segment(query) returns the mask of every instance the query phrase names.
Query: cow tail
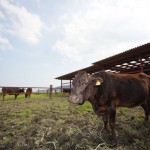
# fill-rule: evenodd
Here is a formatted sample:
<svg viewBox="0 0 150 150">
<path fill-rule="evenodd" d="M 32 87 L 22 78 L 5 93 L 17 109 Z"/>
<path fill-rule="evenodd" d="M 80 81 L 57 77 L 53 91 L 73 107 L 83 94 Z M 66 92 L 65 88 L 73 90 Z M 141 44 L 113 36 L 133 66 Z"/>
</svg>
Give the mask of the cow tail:
<svg viewBox="0 0 150 150">
<path fill-rule="evenodd" d="M 148 106 L 149 114 L 150 116 L 150 76 L 148 76 L 148 82 L 149 94 Z"/>
</svg>

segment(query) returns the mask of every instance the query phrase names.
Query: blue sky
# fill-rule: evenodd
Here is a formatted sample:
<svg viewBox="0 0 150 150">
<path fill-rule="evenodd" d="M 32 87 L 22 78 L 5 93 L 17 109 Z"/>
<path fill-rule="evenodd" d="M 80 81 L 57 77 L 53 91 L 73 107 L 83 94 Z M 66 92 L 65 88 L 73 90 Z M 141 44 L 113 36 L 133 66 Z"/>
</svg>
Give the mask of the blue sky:
<svg viewBox="0 0 150 150">
<path fill-rule="evenodd" d="M 31 1 L 23 0 L 0 0 L 0 86 L 48 86 L 52 84 L 56 86 L 60 85 L 60 81 L 53 78 L 90 66 L 94 62 L 143 44 L 150 42 L 150 21 L 149 17 L 150 11 L 150 0 L 79 0 L 29 0 Z"/>
</svg>

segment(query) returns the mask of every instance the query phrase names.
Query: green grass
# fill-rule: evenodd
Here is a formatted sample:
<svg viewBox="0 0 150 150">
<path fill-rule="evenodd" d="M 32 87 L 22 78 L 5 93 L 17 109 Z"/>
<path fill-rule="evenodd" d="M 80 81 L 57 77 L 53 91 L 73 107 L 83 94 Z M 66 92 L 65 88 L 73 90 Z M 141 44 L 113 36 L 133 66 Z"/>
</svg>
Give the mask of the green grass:
<svg viewBox="0 0 150 150">
<path fill-rule="evenodd" d="M 51 99 L 45 94 L 32 94 L 30 98 L 24 98 L 24 95 L 19 95 L 16 101 L 12 98 L 15 96 L 7 96 L 5 101 L 0 100 L 0 141 L 0 147 L 4 147 L 7 149 L 60 149 L 88 149 L 86 150 L 95 149 L 109 149 L 107 143 L 109 143 L 109 134 L 101 133 L 101 130 L 103 127 L 102 119 L 99 119 L 93 111 L 91 104 L 86 101 L 84 105 L 76 106 L 72 105 L 67 101 L 67 97 L 56 96 Z M 133 149 L 145 149 L 150 146 L 149 142 L 150 124 L 143 124 L 144 116 L 143 110 L 139 107 L 131 109 L 123 108 L 117 108 L 117 117 L 116 121 L 118 133 L 119 133 L 118 140 L 119 145 L 117 150 L 122 149 L 128 150 Z"/>
<path fill-rule="evenodd" d="M 48 95 L 46 94 L 31 94 L 31 98 L 35 99 L 38 98 L 48 97 Z M 15 96 L 13 95 L 6 95 L 4 99 L 4 101 L 11 101 L 15 100 Z M 25 99 L 29 99 L 27 98 L 25 98 L 25 94 L 22 94 L 22 93 L 18 95 L 16 101 L 20 101 Z M 0 96 L 0 100 L 3 100 L 3 96 L 1 94 Z"/>
<path fill-rule="evenodd" d="M 0 145 L 5 145 L 10 143 L 12 139 L 13 138 L 9 135 L 3 137 L 3 141 L 0 141 Z"/>
</svg>

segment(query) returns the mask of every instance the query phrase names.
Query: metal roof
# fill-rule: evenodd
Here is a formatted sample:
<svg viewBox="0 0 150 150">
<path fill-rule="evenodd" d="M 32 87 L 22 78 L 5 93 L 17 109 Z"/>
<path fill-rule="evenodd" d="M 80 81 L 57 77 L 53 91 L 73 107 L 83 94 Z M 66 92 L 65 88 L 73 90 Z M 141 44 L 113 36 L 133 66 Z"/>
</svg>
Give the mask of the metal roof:
<svg viewBox="0 0 150 150">
<path fill-rule="evenodd" d="M 85 71 L 90 74 L 98 71 L 103 70 L 116 73 L 135 73 L 140 72 L 142 71 L 147 73 L 150 74 L 150 43 L 148 43 L 143 45 L 142 45 L 126 51 L 113 56 L 107 58 L 96 62 L 92 63 L 92 66 L 87 67 L 67 74 L 57 77 L 54 79 L 65 80 L 72 80 L 76 74 L 80 71 Z"/>
</svg>

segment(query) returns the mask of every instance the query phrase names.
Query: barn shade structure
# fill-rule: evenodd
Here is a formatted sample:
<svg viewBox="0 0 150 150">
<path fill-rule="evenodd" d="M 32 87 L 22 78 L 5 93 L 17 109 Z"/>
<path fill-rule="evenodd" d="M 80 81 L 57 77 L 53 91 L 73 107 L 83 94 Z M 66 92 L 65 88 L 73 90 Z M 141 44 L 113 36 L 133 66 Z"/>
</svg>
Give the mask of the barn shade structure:
<svg viewBox="0 0 150 150">
<path fill-rule="evenodd" d="M 148 43 L 131 49 L 113 56 L 107 58 L 96 62 L 92 63 L 92 65 L 86 68 L 81 69 L 64 75 L 54 78 L 60 80 L 61 80 L 61 88 L 62 86 L 62 81 L 65 80 L 70 80 L 70 88 L 71 86 L 71 81 L 79 71 L 86 71 L 86 72 L 91 74 L 97 72 L 101 70 L 104 70 L 108 72 L 119 73 L 133 73 L 144 72 L 148 74 L 150 74 L 150 43 Z"/>
</svg>

